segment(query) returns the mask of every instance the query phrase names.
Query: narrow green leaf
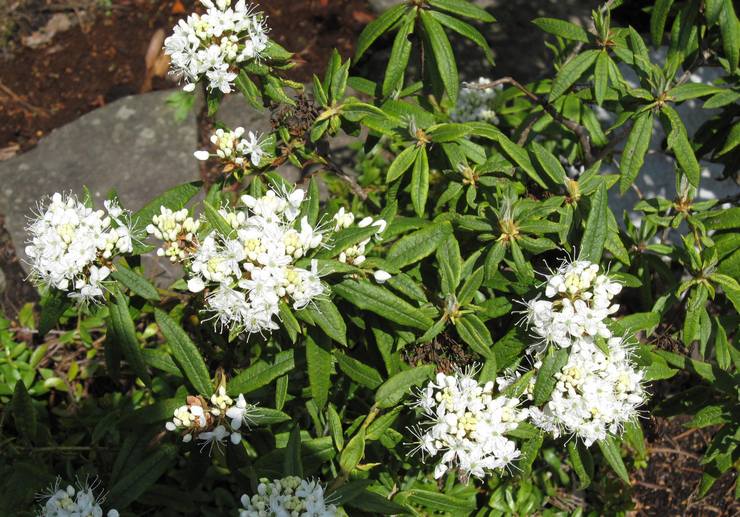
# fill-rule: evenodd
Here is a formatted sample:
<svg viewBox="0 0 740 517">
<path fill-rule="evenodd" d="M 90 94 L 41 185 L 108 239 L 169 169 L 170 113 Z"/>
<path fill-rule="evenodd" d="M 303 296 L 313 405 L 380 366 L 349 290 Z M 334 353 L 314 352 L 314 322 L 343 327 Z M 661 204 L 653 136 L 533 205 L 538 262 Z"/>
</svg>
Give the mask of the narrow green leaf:
<svg viewBox="0 0 740 517">
<path fill-rule="evenodd" d="M 208 369 L 198 349 L 181 326 L 166 313 L 155 308 L 155 319 L 169 346 L 176 361 L 182 370 L 184 375 L 201 395 L 209 397 L 213 394 L 213 387 Z"/>
<path fill-rule="evenodd" d="M 414 232 L 404 237 L 395 243 L 391 247 L 386 257 L 388 261 L 398 268 L 402 268 L 415 263 L 435 252 L 437 248 L 452 232 L 452 227 L 448 220 L 439 224 L 432 224 Z"/>
<path fill-rule="evenodd" d="M 462 306 L 466 305 L 471 301 L 483 282 L 485 275 L 484 268 L 482 267 L 475 270 L 466 280 L 458 293 L 457 298 L 458 303 Z"/>
<path fill-rule="evenodd" d="M 111 489 L 109 495 L 109 500 L 112 508 L 123 509 L 136 500 L 147 490 L 154 485 L 159 478 L 167 471 L 174 462 L 177 456 L 177 448 L 169 443 L 161 446 L 155 451 L 144 456 L 143 460 L 132 468 L 128 469 L 125 475 L 119 479 Z"/>
<path fill-rule="evenodd" d="M 621 456 L 620 448 L 613 436 L 607 436 L 606 438 L 597 442 L 605 459 L 620 479 L 629 485 L 630 482 L 628 473 Z"/>
<path fill-rule="evenodd" d="M 290 435 L 285 451 L 285 454 L 283 460 L 283 474 L 287 476 L 294 476 L 303 477 L 303 466 L 301 450 L 301 435 L 299 426 L 295 425 L 292 429 Z"/>
<path fill-rule="evenodd" d="M 394 406 L 400 402 L 405 396 L 409 394 L 412 387 L 421 384 L 432 376 L 435 369 L 434 365 L 424 365 L 400 372 L 391 377 L 378 388 L 375 398 L 377 406 L 381 408 L 389 408 Z"/>
<path fill-rule="evenodd" d="M 308 305 L 304 310 L 310 313 L 313 320 L 328 336 L 342 345 L 347 346 L 346 332 L 347 330 L 345 322 L 334 303 L 329 300 L 323 299 L 315 299 L 313 303 Z"/>
<path fill-rule="evenodd" d="M 536 141 L 532 141 L 531 146 L 532 150 L 537 160 L 544 171 L 553 182 L 554 184 L 559 186 L 563 185 L 567 176 L 565 171 L 559 160 L 548 150 Z"/>
<path fill-rule="evenodd" d="M 456 102 L 459 90 L 459 79 L 456 61 L 451 45 L 440 23 L 425 10 L 420 10 L 419 15 L 430 43 L 432 52 L 434 56 L 438 72 L 447 94 L 452 102 Z"/>
<path fill-rule="evenodd" d="M 598 54 L 596 61 L 594 72 L 594 93 L 597 104 L 600 106 L 602 105 L 606 94 L 608 77 L 609 62 L 610 58 L 606 50 L 602 50 Z"/>
<path fill-rule="evenodd" d="M 159 295 L 154 285 L 145 278 L 139 273 L 119 263 L 116 268 L 111 274 L 114 279 L 120 282 L 133 293 L 151 301 L 159 301 Z"/>
<path fill-rule="evenodd" d="M 468 515 L 476 509 L 476 503 L 474 498 L 464 498 L 433 491 L 420 489 L 411 489 L 398 495 L 407 495 L 409 502 L 439 511 L 444 512 L 449 515 Z"/>
<path fill-rule="evenodd" d="M 492 343 L 492 339 L 490 333 L 483 322 L 479 318 L 473 314 L 465 314 L 455 322 L 455 327 L 458 333 L 465 343 L 469 345 L 475 352 L 487 359 L 495 357 L 490 347 Z"/>
<path fill-rule="evenodd" d="M 276 355 L 274 364 L 270 365 L 265 365 L 265 363 L 258 363 L 242 371 L 228 382 L 228 392 L 234 395 L 245 394 L 256 390 L 268 384 L 274 380 L 293 371 L 295 368 L 294 355 L 292 350 L 285 350 Z"/>
<path fill-rule="evenodd" d="M 587 50 L 565 63 L 559 71 L 552 85 L 548 100 L 551 102 L 563 95 L 594 63 L 600 51 L 596 50 Z"/>
<path fill-rule="evenodd" d="M 386 181 L 388 183 L 392 182 L 406 172 L 412 165 L 416 159 L 419 149 L 416 145 L 412 145 L 403 150 L 394 160 L 391 164 L 387 172 Z"/>
<path fill-rule="evenodd" d="M 624 194 L 634 181 L 638 174 L 643 164 L 645 155 L 649 147 L 652 135 L 653 121 L 653 117 L 652 112 L 648 110 L 636 116 L 633 127 L 631 129 L 622 154 L 620 165 L 621 176 L 620 183 L 620 193 Z"/>
<path fill-rule="evenodd" d="M 140 378 L 148 385 L 151 381 L 136 333 L 134 323 L 129 311 L 128 302 L 124 295 L 117 288 L 114 291 L 116 302 L 108 304 L 111 326 L 111 330 L 115 341 L 134 372 Z"/>
<path fill-rule="evenodd" d="M 581 243 L 580 259 L 587 260 L 597 264 L 600 262 L 606 240 L 608 229 L 606 224 L 608 207 L 608 197 L 605 182 L 602 181 L 596 192 L 591 198 L 591 206 L 587 220 Z"/>
<path fill-rule="evenodd" d="M 363 30 L 358 39 L 354 59 L 355 64 L 373 43 L 383 34 L 389 30 L 403 15 L 407 8 L 406 4 L 399 4 L 386 11 L 375 20 L 366 26 Z"/>
<path fill-rule="evenodd" d="M 656 0 L 651 13 L 650 22 L 650 31 L 653 44 L 657 47 L 662 44 L 663 37 L 665 30 L 665 25 L 669 12 L 674 0 Z"/>
<path fill-rule="evenodd" d="M 395 91 L 403 88 L 403 80 L 408 64 L 412 46 L 409 36 L 412 34 L 415 26 L 415 12 L 409 11 L 405 17 L 395 37 L 391 53 L 386 70 L 382 86 L 382 93 L 385 98 Z"/>
<path fill-rule="evenodd" d="M 532 22 L 545 32 L 570 40 L 578 41 L 584 43 L 588 43 L 589 41 L 587 32 L 581 27 L 575 24 L 562 19 L 548 18 L 543 17 L 532 20 Z"/>
<path fill-rule="evenodd" d="M 59 319 L 70 305 L 70 300 L 64 292 L 52 288 L 42 297 L 41 304 L 41 311 L 38 332 L 41 337 L 45 336 L 57 323 Z"/>
<path fill-rule="evenodd" d="M 414 164 L 410 189 L 412 202 L 417 216 L 423 217 L 429 189 L 429 167 L 426 149 L 422 147 L 417 154 Z"/>
<path fill-rule="evenodd" d="M 348 355 L 335 351 L 335 357 L 340 368 L 344 374 L 357 383 L 374 390 L 383 382 L 382 376 L 376 369 L 361 362 Z"/>
<path fill-rule="evenodd" d="M 429 4 L 434 7 L 443 10 L 462 16 L 489 23 L 494 22 L 495 18 L 484 9 L 466 0 L 429 0 Z"/>
<path fill-rule="evenodd" d="M 356 435 L 351 438 L 341 453 L 339 463 L 341 470 L 347 474 L 351 473 L 363 458 L 365 450 L 365 429 L 361 428 Z"/>
<path fill-rule="evenodd" d="M 341 418 L 337 412 L 333 405 L 329 404 L 327 411 L 327 419 L 331 435 L 338 452 L 342 450 L 344 446 L 344 437 L 342 427 Z"/>
<path fill-rule="evenodd" d="M 540 406 L 548 401 L 557 381 L 555 376 L 566 364 L 568 360 L 569 350 L 560 348 L 553 351 L 546 356 L 538 373 L 533 391 L 534 401 L 535 405 Z"/>
<path fill-rule="evenodd" d="M 333 286 L 333 291 L 340 296 L 362 310 L 368 310 L 398 324 L 426 330 L 435 323 L 421 311 L 382 287 L 371 284 L 365 281 L 358 281 L 349 279 Z"/>
<path fill-rule="evenodd" d="M 700 179 L 700 167 L 694 152 L 689 141 L 686 129 L 679 115 L 672 107 L 665 105 L 661 111 L 668 118 L 670 125 L 670 129 L 667 140 L 668 146 L 674 153 L 677 161 L 689 181 L 693 186 L 698 187 Z"/>
<path fill-rule="evenodd" d="M 567 447 L 571 464 L 580 481 L 580 489 L 585 489 L 590 485 L 593 478 L 594 468 L 593 459 L 589 450 L 582 443 L 575 439 L 567 441 Z"/>
<path fill-rule="evenodd" d="M 319 409 L 323 409 L 327 402 L 331 383 L 330 379 L 333 368 L 333 357 L 331 353 L 320 346 L 309 336 L 305 341 L 308 375 L 311 394 Z"/>
<path fill-rule="evenodd" d="M 736 15 L 733 4 L 733 0 L 724 0 L 724 4 L 719 17 L 720 28 L 722 37 L 722 43 L 725 56 L 729 62 L 730 72 L 735 73 L 737 69 L 740 56 L 740 23 Z"/>
<path fill-rule="evenodd" d="M 435 252 L 440 273 L 442 294 L 454 294 L 461 280 L 462 264 L 462 259 L 458 242 L 454 235 L 450 234 L 440 245 Z"/>
<path fill-rule="evenodd" d="M 219 212 L 216 208 L 206 201 L 203 202 L 205 216 L 210 225 L 219 233 L 227 238 L 234 230 L 234 229 Z"/>
<path fill-rule="evenodd" d="M 490 47 L 484 36 L 475 28 L 469 24 L 460 20 L 437 11 L 431 11 L 430 14 L 444 26 L 453 31 L 468 39 L 477 45 L 483 52 L 489 64 L 494 64 L 494 57 Z"/>
</svg>

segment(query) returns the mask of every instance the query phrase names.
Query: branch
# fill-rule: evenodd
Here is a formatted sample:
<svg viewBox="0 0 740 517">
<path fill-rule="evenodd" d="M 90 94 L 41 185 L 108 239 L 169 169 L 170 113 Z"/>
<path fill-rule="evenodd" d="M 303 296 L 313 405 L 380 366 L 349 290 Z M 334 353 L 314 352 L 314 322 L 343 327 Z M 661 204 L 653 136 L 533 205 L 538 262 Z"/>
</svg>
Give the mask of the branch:
<svg viewBox="0 0 740 517">
<path fill-rule="evenodd" d="M 575 134 L 578 138 L 582 148 L 586 165 L 591 165 L 594 161 L 591 146 L 590 137 L 586 128 L 575 122 L 564 117 L 549 103 L 532 92 L 512 77 L 504 77 L 485 84 L 475 85 L 469 85 L 477 89 L 485 89 L 494 87 L 503 84 L 509 84 L 514 86 L 521 91 L 532 101 L 536 104 L 542 107 L 545 112 L 549 114 L 552 118 Z"/>
</svg>

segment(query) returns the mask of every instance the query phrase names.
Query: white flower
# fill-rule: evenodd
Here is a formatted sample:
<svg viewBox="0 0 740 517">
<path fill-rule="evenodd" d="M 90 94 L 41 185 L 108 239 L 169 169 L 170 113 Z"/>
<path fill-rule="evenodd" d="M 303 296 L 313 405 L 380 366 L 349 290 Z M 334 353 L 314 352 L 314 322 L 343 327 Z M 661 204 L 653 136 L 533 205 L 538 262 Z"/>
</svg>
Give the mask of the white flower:
<svg viewBox="0 0 740 517">
<path fill-rule="evenodd" d="M 480 86 L 491 82 L 492 80 L 482 77 L 477 82 L 467 83 L 463 83 L 459 93 L 457 102 L 455 107 L 450 114 L 450 118 L 455 122 L 462 122 L 483 121 L 495 124 L 498 122 L 495 111 L 491 108 L 498 91 L 502 87 L 492 88 L 481 88 Z"/>
<path fill-rule="evenodd" d="M 423 412 L 423 419 L 415 434 L 418 441 L 415 449 L 421 452 L 423 460 L 426 456 L 436 457 L 442 454 L 434 468 L 434 478 L 440 478 L 451 466 L 458 469 L 466 476 L 485 477 L 490 471 L 507 467 L 521 454 L 516 444 L 505 435 L 516 428 L 527 416 L 527 411 L 519 408 L 519 399 L 493 395 L 494 382 L 488 382 L 482 387 L 473 376 L 473 369 L 465 372 L 458 371 L 453 376 L 440 373 L 419 392 L 416 404 Z"/>
<path fill-rule="evenodd" d="M 574 343 L 566 365 L 555 376 L 557 382 L 550 399 L 542 409 L 532 408 L 530 412 L 532 423 L 557 437 L 563 433 L 572 434 L 583 440 L 587 447 L 595 441 L 605 439 L 609 433 L 616 435 L 622 432 L 624 424 L 636 418 L 638 407 L 645 402 L 645 394 L 642 385 L 643 372 L 636 369 L 629 357 L 629 352 L 620 338 L 610 338 L 607 343 L 609 354 L 602 352 L 593 342 L 586 340 Z"/>
<path fill-rule="evenodd" d="M 200 221 L 193 219 L 186 208 L 175 212 L 167 207 L 162 206 L 158 215 L 153 216 L 152 221 L 146 228 L 148 233 L 164 241 L 164 245 L 157 250 L 157 256 L 167 256 L 171 262 L 183 261 L 188 258 L 197 247 L 197 238 L 196 233 L 200 225 Z"/>
<path fill-rule="evenodd" d="M 316 481 L 302 479 L 296 476 L 289 476 L 271 481 L 264 478 L 260 480 L 256 494 L 250 497 L 246 494 L 242 495 L 241 500 L 243 508 L 239 510 L 239 517 L 290 516 L 313 517 L 335 517 L 338 509 L 333 505 L 326 503 L 323 487 Z"/>
<path fill-rule="evenodd" d="M 599 273 L 599 265 L 586 261 L 564 261 L 559 268 L 546 278 L 545 289 L 545 299 L 536 298 L 527 303 L 526 315 L 524 320 L 535 336 L 540 338 L 544 344 L 552 343 L 562 348 L 568 348 L 574 340 L 599 337 L 608 338 L 612 335 L 606 324 L 606 319 L 619 309 L 619 305 L 612 304 L 612 298 L 621 291 L 621 285 L 613 281 L 605 274 Z"/>
<path fill-rule="evenodd" d="M 332 218 L 336 221 L 335 227 L 335 231 L 342 229 L 347 228 L 352 225 L 355 219 L 354 213 L 345 211 L 345 207 L 341 207 Z"/>
<path fill-rule="evenodd" d="M 242 433 L 252 422 L 251 417 L 254 406 L 246 402 L 243 394 L 239 394 L 236 400 L 228 396 L 224 387 L 220 386 L 210 399 L 210 407 L 204 399 L 196 397 L 187 397 L 187 404 L 177 408 L 174 412 L 172 421 L 166 423 L 165 427 L 168 431 L 181 433 L 184 442 L 190 442 L 193 438 L 202 442 L 204 446 L 215 444 L 220 446 L 229 438 L 230 442 L 236 445 L 242 441 Z"/>
<path fill-rule="evenodd" d="M 381 284 L 384 283 L 391 278 L 391 275 L 387 272 L 383 270 L 376 270 L 373 274 L 374 278 L 377 282 Z"/>
<path fill-rule="evenodd" d="M 290 192 L 269 191 L 260 197 L 245 195 L 240 197 L 246 208 L 241 207 L 233 210 L 221 209 L 220 213 L 233 229 L 228 236 L 212 231 L 189 257 L 190 261 L 186 264 L 188 289 L 192 292 L 199 292 L 209 287 L 209 293 L 206 298 L 206 310 L 212 313 L 212 319 L 216 325 L 237 332 L 256 333 L 278 329 L 280 301 L 286 302 L 298 311 L 326 291 L 318 275 L 318 263 L 313 260 L 310 269 L 298 268 L 295 262 L 323 244 L 324 233 L 309 223 L 307 217 L 298 218 L 305 199 L 304 191 L 297 189 Z"/>
<path fill-rule="evenodd" d="M 29 240 L 25 251 L 29 258 L 33 278 L 43 285 L 68 292 L 69 296 L 86 302 L 103 296 L 102 282 L 110 275 L 110 261 L 116 254 L 132 252 L 133 247 L 127 213 L 115 201 L 108 201 L 105 205 L 108 213 L 87 207 L 73 196 L 55 193 L 46 206 L 40 204 L 38 216 L 28 225 Z"/>
<path fill-rule="evenodd" d="M 165 53 L 170 57 L 172 74 L 185 82 L 184 91 L 191 91 L 195 90 L 195 83 L 205 78 L 209 89 L 229 93 L 237 76 L 237 64 L 259 59 L 268 45 L 267 30 L 264 16 L 243 0 L 238 1 L 233 7 L 230 2 L 221 0 L 215 3 L 208 0 L 200 0 L 207 9 L 203 15 L 192 14 L 184 20 L 180 20 L 173 30 L 173 34 L 164 40 Z"/>
<path fill-rule="evenodd" d="M 60 488 L 60 480 L 59 477 L 43 496 L 44 500 L 37 517 L 102 517 L 104 513 L 102 506 L 105 500 L 104 496 L 94 494 L 99 483 L 96 479 L 91 484 L 86 481 L 75 486 L 69 485 L 65 488 Z M 104 514 L 108 517 L 119 517 L 119 512 L 113 508 Z"/>
</svg>

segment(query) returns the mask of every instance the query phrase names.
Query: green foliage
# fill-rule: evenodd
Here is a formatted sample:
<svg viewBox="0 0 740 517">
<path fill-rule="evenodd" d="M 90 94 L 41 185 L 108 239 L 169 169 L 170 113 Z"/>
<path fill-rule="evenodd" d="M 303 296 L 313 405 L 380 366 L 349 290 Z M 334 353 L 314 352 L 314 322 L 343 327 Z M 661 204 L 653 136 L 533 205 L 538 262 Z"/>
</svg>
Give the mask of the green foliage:
<svg viewBox="0 0 740 517">
<path fill-rule="evenodd" d="M 625 515 L 631 508 L 629 482 L 651 457 L 638 420 L 589 447 L 571 435 L 555 436 L 524 421 L 510 433 L 522 450 L 513 470 L 473 480 L 451 471 L 434 480 L 430 461 L 409 453 L 418 412 L 411 399 L 440 371 L 479 365 L 478 381 L 494 383 L 494 394 L 526 398 L 537 407 L 549 401 L 571 349 L 546 347 L 537 376 L 532 370 L 502 388 L 496 381 L 528 367 L 534 340 L 518 327 L 517 302 L 534 298 L 542 282 L 538 276 L 566 255 L 598 263 L 623 285 L 619 312 L 608 318 L 611 330 L 632 336 L 633 356 L 657 397 L 643 411 L 659 418 L 681 417 L 687 429 L 700 429 L 712 439 L 699 462 L 705 471 L 696 493 L 703 498 L 724 474 L 738 469 L 738 308 L 740 304 L 740 209 L 698 198 L 703 162 L 716 163 L 730 181 L 737 172 L 739 126 L 737 69 L 740 28 L 732 1 L 657 1 L 649 10 L 650 43 L 669 46 L 665 63 L 656 63 L 643 36 L 631 27 L 617 27 L 619 1 L 599 7 L 586 27 L 550 17 L 532 20 L 548 40 L 554 67 L 544 79 L 526 85 L 506 76 L 494 81 L 496 121 L 456 119 L 454 106 L 461 95 L 460 73 L 452 42 L 467 38 L 492 65 L 494 58 L 485 38 L 495 20 L 489 12 L 465 0 L 407 0 L 381 14 L 360 34 L 353 61 L 331 54 L 325 75 L 312 77 L 314 113 L 299 131 L 281 112 L 302 104 L 302 86 L 283 77 L 294 55 L 271 41 L 262 60 L 241 67 L 234 86 L 251 106 L 273 112 L 276 128 L 263 140 L 269 155 L 256 165 L 229 163 L 198 207 L 201 240 L 214 228 L 227 240 L 236 231 L 222 208 L 235 204 L 239 195 L 293 188 L 272 170 L 286 160 L 305 171 L 315 166 L 297 221 L 330 228 L 340 207 L 384 225 L 353 225 L 336 231 L 323 247 L 307 251 L 297 264 L 320 271 L 325 291 L 304 308 L 280 299 L 278 329 L 264 334 L 224 330 L 201 311 L 209 293 L 190 293 L 184 279 L 156 288 L 139 256 L 149 251 L 145 229 L 162 207 L 178 210 L 192 201 L 203 187 L 196 181 L 166 191 L 132 215 L 134 254 L 112 263 L 103 303 L 82 308 L 61 292 L 45 288 L 38 308 L 28 304 L 14 321 L 0 318 L 0 394 L 3 447 L 0 465 L 0 512 L 32 507 L 33 494 L 58 475 L 99 475 L 110 491 L 109 501 L 126 514 L 234 515 L 241 493 L 253 493 L 260 479 L 296 475 L 321 479 L 329 497 L 349 515 L 561 515 L 560 497 L 572 495 L 574 515 Z M 177 441 L 163 426 L 183 404 L 206 404 L 223 392 L 255 405 L 239 443 L 210 449 Z M 650 152 L 675 165 L 676 197 L 640 197 L 632 211 L 614 214 L 609 198 L 635 189 Z M 357 138 L 354 171 L 345 172 L 328 156 L 326 140 L 341 132 Z M 385 40 L 391 55 L 382 77 L 360 78 L 359 62 Z M 690 135 L 677 108 L 689 102 L 717 111 L 701 129 Z M 691 72 L 711 64 L 723 75 L 710 85 L 690 82 Z M 208 91 L 208 114 L 217 114 L 222 95 Z M 352 247 L 364 248 L 365 261 L 348 261 L 343 255 Z M 182 112 L 192 98 L 181 94 L 170 101 Z"/>
</svg>

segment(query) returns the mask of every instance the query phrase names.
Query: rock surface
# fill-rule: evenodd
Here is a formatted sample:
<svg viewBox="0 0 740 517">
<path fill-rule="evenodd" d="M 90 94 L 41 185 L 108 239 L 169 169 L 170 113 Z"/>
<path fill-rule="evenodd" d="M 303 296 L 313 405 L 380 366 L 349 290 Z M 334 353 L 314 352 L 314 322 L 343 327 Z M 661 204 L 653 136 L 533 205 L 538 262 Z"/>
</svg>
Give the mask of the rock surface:
<svg viewBox="0 0 740 517">
<path fill-rule="evenodd" d="M 94 195 L 97 205 L 102 206 L 102 201 L 113 188 L 117 191 L 124 207 L 135 210 L 160 193 L 177 184 L 198 179 L 198 163 L 192 156 L 197 136 L 195 117 L 192 112 L 182 123 L 176 122 L 172 111 L 165 103 L 169 90 L 123 98 L 111 104 L 82 116 L 77 120 L 50 133 L 31 151 L 7 161 L 0 162 L 0 213 L 6 214 L 6 224 L 21 258 L 25 259 L 24 248 L 26 219 L 40 198 L 58 191 L 73 191 L 80 194 L 85 184 Z"/>
</svg>

